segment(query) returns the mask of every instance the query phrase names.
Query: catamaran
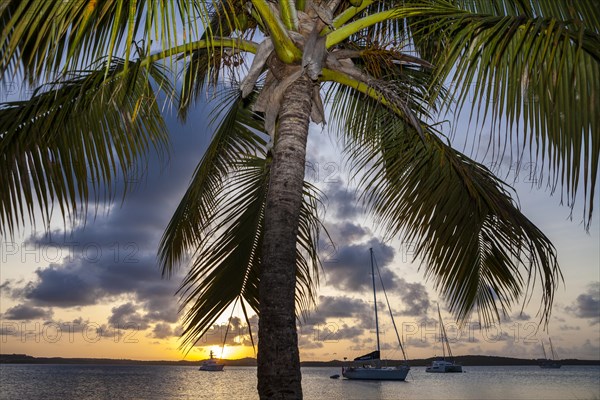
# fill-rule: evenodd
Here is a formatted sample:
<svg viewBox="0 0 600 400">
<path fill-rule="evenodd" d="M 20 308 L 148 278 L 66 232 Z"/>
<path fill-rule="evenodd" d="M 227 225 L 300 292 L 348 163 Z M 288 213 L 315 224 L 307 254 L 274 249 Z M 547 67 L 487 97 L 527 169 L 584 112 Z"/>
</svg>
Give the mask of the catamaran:
<svg viewBox="0 0 600 400">
<path fill-rule="evenodd" d="M 354 359 L 355 362 L 362 362 L 362 366 L 356 366 L 342 367 L 342 374 L 346 379 L 361 380 L 391 380 L 404 381 L 410 370 L 409 365 L 387 366 L 381 366 L 381 357 L 379 331 L 375 279 L 374 258 L 372 249 L 370 249 L 371 265 L 375 318 L 377 346 L 377 350 Z M 388 306 L 400 347 L 404 356 L 406 362 L 406 355 L 402 346 L 398 332 L 388 302 Z M 387 295 L 380 275 L 379 275 L 383 291 L 387 302 Z M 368 360 L 371 364 L 365 364 Z"/>
<path fill-rule="evenodd" d="M 431 366 L 426 368 L 426 372 L 435 373 L 439 373 L 462 372 L 462 366 L 455 363 L 452 359 L 453 357 L 450 346 L 442 319 L 440 309 L 438 303 L 438 312 L 440 329 L 440 333 L 443 355 L 442 359 L 433 361 Z M 446 352 L 448 355 L 449 360 L 446 359 Z"/>
</svg>

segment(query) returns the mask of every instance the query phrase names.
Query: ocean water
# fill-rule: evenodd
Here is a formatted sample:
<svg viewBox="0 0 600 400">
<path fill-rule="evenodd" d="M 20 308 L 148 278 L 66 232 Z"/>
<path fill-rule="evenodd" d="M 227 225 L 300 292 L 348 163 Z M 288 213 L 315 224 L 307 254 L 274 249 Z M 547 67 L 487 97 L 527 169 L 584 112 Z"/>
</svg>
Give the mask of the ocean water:
<svg viewBox="0 0 600 400">
<path fill-rule="evenodd" d="M 97 399 L 256 399 L 256 367 L 228 367 L 222 372 L 211 372 L 199 371 L 194 367 L 170 366 L 48 365 L 15 365 L 5 364 L 0 366 L 0 399 L 59 399 L 68 400 Z M 600 400 L 600 366 L 565 366 L 556 370 L 544 370 L 536 366 L 503 366 L 499 367 L 464 367 L 466 372 L 461 374 L 430 374 L 424 372 L 424 367 L 413 367 L 406 382 L 376 382 L 329 379 L 331 375 L 341 373 L 338 368 L 321 367 L 315 368 L 302 368 L 304 399 L 346 399 L 367 400 L 400 399 L 406 400 L 465 399 L 481 400 L 490 399 L 558 399 Z"/>
</svg>

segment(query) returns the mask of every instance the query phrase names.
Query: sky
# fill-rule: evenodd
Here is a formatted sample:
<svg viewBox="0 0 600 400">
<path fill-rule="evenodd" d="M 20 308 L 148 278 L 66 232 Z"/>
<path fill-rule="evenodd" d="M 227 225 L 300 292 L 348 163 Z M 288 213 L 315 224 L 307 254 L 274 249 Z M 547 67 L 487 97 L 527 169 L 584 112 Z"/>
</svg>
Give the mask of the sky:
<svg viewBox="0 0 600 400">
<path fill-rule="evenodd" d="M 0 244 L 0 353 L 22 353 L 43 357 L 81 357 L 153 360 L 205 359 L 210 350 L 225 358 L 238 358 L 255 356 L 240 306 L 229 310 L 189 353 L 180 348 L 181 316 L 176 292 L 186 269 L 184 264 L 171 279 L 162 279 L 156 256 L 158 243 L 210 139 L 208 107 L 198 106 L 184 125 L 168 112 L 164 112 L 171 135 L 172 149 L 168 162 L 162 162 L 154 155 L 139 175 L 126 178 L 136 187 L 124 200 L 99 205 L 97 212 L 66 232 L 58 217 L 52 225 L 50 234 L 26 228 L 13 238 L 2 238 Z M 588 234 L 580 221 L 581 210 L 576 209 L 571 220 L 569 208 L 560 205 L 559 193 L 550 196 L 546 190 L 534 188 L 525 176 L 506 164 L 497 165 L 498 172 L 505 173 L 516 189 L 524 213 L 546 233 L 556 246 L 564 280 L 557 291 L 548 332 L 538 327 L 539 292 L 522 309 L 518 305 L 499 323 L 482 330 L 475 317 L 459 329 L 430 282 L 425 281 L 419 262 L 412 257 L 413 244 L 394 239 L 386 240 L 361 207 L 348 170 L 338 146 L 325 127 L 312 125 L 309 139 L 306 177 L 323 191 L 326 197 L 322 215 L 334 245 L 323 243 L 320 249 L 323 265 L 317 306 L 305 320 L 299 321 L 299 342 L 302 361 L 352 358 L 374 350 L 375 343 L 369 248 L 373 248 L 387 292 L 398 329 L 410 358 L 425 358 L 440 354 L 437 309 L 439 303 L 454 355 L 480 354 L 528 358 L 542 358 L 541 342 L 547 347 L 551 336 L 558 358 L 600 359 L 600 226 L 596 214 Z M 392 324 L 380 293 L 378 298 L 383 358 L 401 358 Z M 256 333 L 257 317 L 250 317 L 251 330 Z"/>
</svg>

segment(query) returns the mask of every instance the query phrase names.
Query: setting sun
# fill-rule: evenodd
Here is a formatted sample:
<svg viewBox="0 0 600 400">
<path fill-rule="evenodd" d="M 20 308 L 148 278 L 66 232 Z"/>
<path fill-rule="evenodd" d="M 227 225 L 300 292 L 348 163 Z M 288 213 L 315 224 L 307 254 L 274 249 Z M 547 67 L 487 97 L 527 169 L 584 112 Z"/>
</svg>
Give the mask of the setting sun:
<svg viewBox="0 0 600 400">
<path fill-rule="evenodd" d="M 202 354 L 204 359 L 204 357 L 208 358 L 211 351 L 212 351 L 215 358 L 224 359 L 239 359 L 247 357 L 255 357 L 252 347 L 246 346 L 223 346 L 210 346 L 202 347 Z"/>
</svg>

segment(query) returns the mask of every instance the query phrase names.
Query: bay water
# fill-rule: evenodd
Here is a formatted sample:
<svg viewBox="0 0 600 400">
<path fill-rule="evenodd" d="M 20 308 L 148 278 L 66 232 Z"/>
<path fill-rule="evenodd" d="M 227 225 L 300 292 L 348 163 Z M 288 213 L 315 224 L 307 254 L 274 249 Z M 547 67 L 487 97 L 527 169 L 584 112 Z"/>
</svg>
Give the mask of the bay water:
<svg viewBox="0 0 600 400">
<path fill-rule="evenodd" d="M 100 399 L 256 399 L 256 367 L 227 367 L 221 372 L 198 371 L 196 366 L 159 366 L 59 365 L 1 364 L 0 369 L 0 399 L 61 399 L 65 400 Z M 413 367 L 406 382 L 385 382 L 351 381 L 343 379 L 330 379 L 331 375 L 341 373 L 339 368 L 327 367 L 307 367 L 302 369 L 304 398 L 310 400 L 348 399 L 365 400 L 403 399 L 408 400 L 464 399 L 469 400 L 502 399 L 557 399 L 600 400 L 600 366 L 564 366 L 560 369 L 552 370 L 542 369 L 536 366 L 512 366 L 490 367 L 464 367 L 465 372 L 461 374 L 427 374 L 424 367 Z"/>
</svg>

